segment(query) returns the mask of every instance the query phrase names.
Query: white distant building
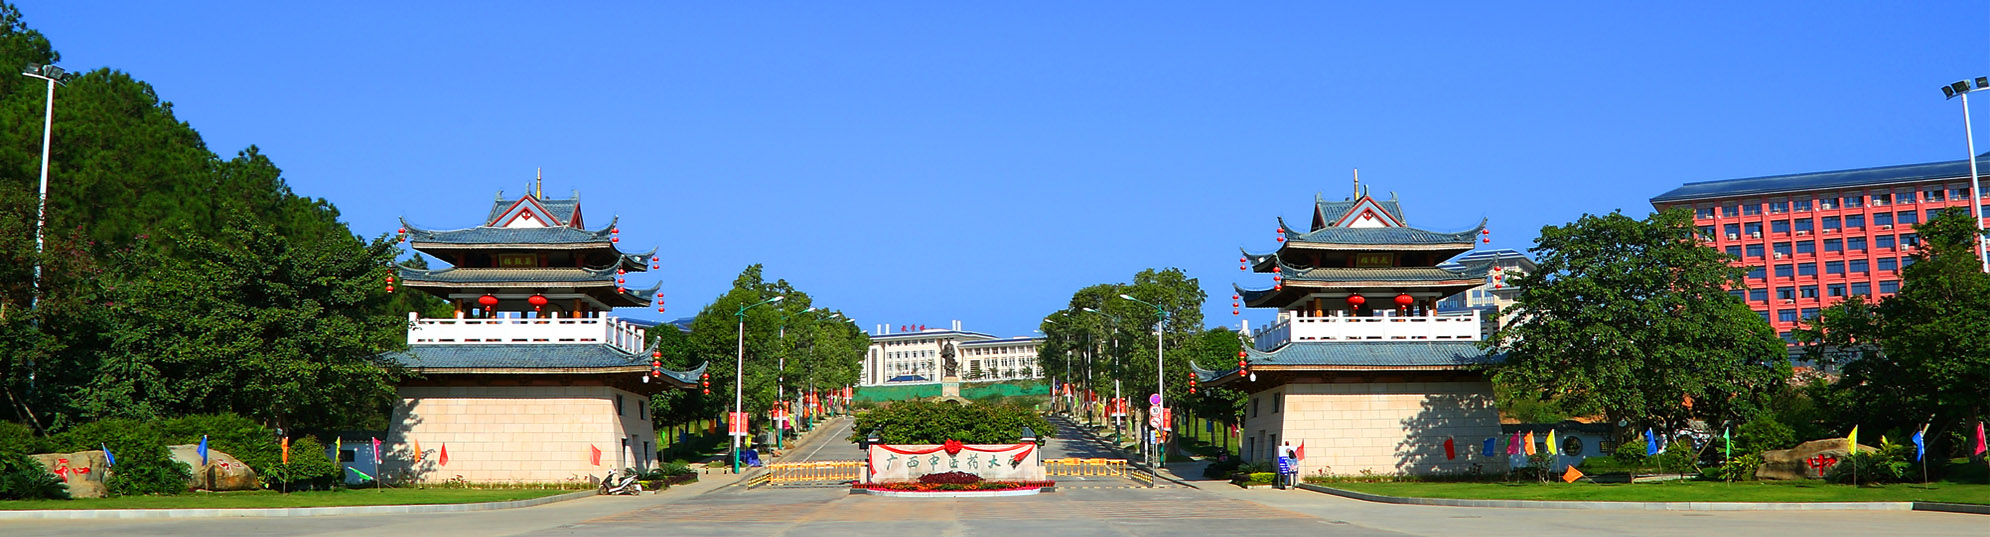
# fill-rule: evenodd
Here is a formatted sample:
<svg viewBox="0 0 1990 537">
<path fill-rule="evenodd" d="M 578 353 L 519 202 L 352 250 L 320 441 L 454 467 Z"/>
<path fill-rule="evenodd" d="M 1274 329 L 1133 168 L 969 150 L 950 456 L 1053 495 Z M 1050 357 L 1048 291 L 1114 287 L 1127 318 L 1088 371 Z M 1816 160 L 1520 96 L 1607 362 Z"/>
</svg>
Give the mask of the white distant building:
<svg viewBox="0 0 1990 537">
<path fill-rule="evenodd" d="M 1508 307 L 1514 305 L 1520 290 L 1512 284 L 1518 278 L 1535 270 L 1537 265 L 1523 253 L 1512 249 L 1475 250 L 1437 266 L 1452 270 L 1464 270 L 1466 266 L 1489 265 L 1488 274 L 1482 284 L 1438 302 L 1437 311 L 1439 315 L 1463 315 L 1476 310 L 1482 322 L 1481 337 L 1488 340 L 1508 320 L 1511 314 L 1505 313 Z"/>
<path fill-rule="evenodd" d="M 962 330 L 959 321 L 954 321 L 949 328 L 929 328 L 918 326 L 894 332 L 890 326 L 880 325 L 873 330 L 870 347 L 862 364 L 860 385 L 868 386 L 940 382 L 942 349 L 950 345 L 954 348 L 962 379 L 968 381 L 992 381 L 1043 378 L 1037 363 L 1037 352 L 1044 339 L 1034 337 L 1000 338 L 987 334 Z"/>
</svg>

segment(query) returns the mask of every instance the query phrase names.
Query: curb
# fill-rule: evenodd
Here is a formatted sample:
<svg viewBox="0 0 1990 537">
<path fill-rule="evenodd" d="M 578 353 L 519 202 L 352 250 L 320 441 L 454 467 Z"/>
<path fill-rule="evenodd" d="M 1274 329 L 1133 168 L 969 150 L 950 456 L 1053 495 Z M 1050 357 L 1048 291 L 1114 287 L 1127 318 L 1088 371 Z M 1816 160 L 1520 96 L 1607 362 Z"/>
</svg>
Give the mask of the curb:
<svg viewBox="0 0 1990 537">
<path fill-rule="evenodd" d="M 1990 505 L 1981 505 L 1926 502 L 1641 502 L 1595 501 L 1487 500 L 1386 496 L 1309 484 L 1300 484 L 1297 488 L 1369 502 L 1409 505 L 1460 507 L 1595 510 L 1667 511 L 1819 511 L 1826 510 L 1849 511 L 1931 511 L 1976 514 L 1990 514 Z"/>
<path fill-rule="evenodd" d="M 291 508 L 222 508 L 200 509 L 106 509 L 84 510 L 30 510 L 0 511 L 0 520 L 107 519 L 248 518 L 434 513 L 483 511 L 529 507 L 598 495 L 593 489 L 524 500 L 455 504 L 397 505 Z"/>
</svg>

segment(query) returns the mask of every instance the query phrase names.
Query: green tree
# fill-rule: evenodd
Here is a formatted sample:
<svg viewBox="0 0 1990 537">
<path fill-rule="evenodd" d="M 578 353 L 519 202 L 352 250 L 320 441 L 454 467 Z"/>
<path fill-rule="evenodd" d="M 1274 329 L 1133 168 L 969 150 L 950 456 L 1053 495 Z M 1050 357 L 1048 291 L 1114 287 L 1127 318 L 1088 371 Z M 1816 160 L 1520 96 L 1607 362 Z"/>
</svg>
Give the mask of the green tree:
<svg viewBox="0 0 1990 537">
<path fill-rule="evenodd" d="M 1496 381 L 1518 390 L 1542 394 L 1542 399 L 1576 415 L 1600 415 L 1667 428 L 1681 427 L 1693 418 L 1721 424 L 1747 414 L 1788 377 L 1790 369 L 1784 344 L 1766 322 L 1727 290 L 1740 288 L 1745 268 L 1731 264 L 1734 258 L 1697 243 L 1688 211 L 1669 211 L 1638 220 L 1616 212 L 1604 216 L 1586 215 L 1569 225 L 1544 227 L 1536 244 L 1537 270 L 1520 278 L 1513 320 L 1485 345 L 1506 355 L 1506 363 L 1493 371 Z"/>
<path fill-rule="evenodd" d="M 735 281 L 733 287 L 700 311 L 693 321 L 687 344 L 693 355 L 711 358 L 710 372 L 713 394 L 695 405 L 709 417 L 732 410 L 736 369 L 744 369 L 743 397 L 745 410 L 751 415 L 764 416 L 778 395 L 777 380 L 789 380 L 786 393 L 792 398 L 801 389 L 829 390 L 856 382 L 861 357 L 868 347 L 868 336 L 846 319 L 829 317 L 832 311 L 811 312 L 813 299 L 784 280 L 765 281 L 761 264 L 748 266 Z M 754 307 L 744 312 L 744 365 L 736 364 L 740 333 L 740 309 L 779 296 L 785 297 L 782 301 Z M 787 357 L 787 368 L 780 367 L 783 356 Z"/>
</svg>

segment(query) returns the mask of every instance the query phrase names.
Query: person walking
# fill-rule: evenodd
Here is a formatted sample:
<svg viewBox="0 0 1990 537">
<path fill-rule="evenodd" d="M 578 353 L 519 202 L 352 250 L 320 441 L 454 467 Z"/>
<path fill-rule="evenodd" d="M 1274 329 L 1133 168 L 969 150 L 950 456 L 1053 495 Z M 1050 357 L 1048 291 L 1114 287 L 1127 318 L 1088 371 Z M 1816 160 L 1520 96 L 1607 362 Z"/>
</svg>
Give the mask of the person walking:
<svg viewBox="0 0 1990 537">
<path fill-rule="evenodd" d="M 1280 489 L 1288 489 L 1293 487 L 1294 477 L 1297 473 L 1297 467 L 1296 453 L 1289 440 L 1284 442 L 1278 447 L 1276 487 Z"/>
</svg>

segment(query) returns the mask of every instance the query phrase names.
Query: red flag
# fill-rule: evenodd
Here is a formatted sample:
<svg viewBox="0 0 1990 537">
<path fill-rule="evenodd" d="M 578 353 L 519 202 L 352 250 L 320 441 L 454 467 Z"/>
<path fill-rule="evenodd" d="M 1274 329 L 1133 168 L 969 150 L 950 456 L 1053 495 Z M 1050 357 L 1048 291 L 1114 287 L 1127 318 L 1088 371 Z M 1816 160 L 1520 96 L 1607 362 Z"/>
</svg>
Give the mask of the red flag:
<svg viewBox="0 0 1990 537">
<path fill-rule="evenodd" d="M 376 437 L 371 437 L 371 441 L 373 452 L 373 458 L 376 466 L 380 465 L 381 459 L 380 447 L 381 441 Z"/>
<path fill-rule="evenodd" d="M 449 455 L 447 449 L 446 442 L 440 448 L 438 462 L 439 466 L 446 466 L 449 461 Z"/>
<path fill-rule="evenodd" d="M 1983 422 L 1979 421 L 1976 431 L 1976 445 L 1972 454 L 1980 455 L 1990 450 L 1990 443 L 1986 443 L 1985 428 Z"/>
<path fill-rule="evenodd" d="M 600 462 L 602 451 L 597 447 L 590 445 L 591 455 L 591 463 L 595 466 L 600 466 Z"/>
<path fill-rule="evenodd" d="M 1519 432 L 1516 431 L 1509 442 L 1507 452 L 1508 456 L 1520 454 L 1521 450 L 1521 444 L 1522 440 Z"/>
<path fill-rule="evenodd" d="M 1305 453 L 1305 442 L 1303 439 L 1302 442 L 1295 450 L 1294 455 L 1297 460 L 1304 460 L 1306 456 Z"/>
<path fill-rule="evenodd" d="M 1454 440 L 1447 437 L 1443 443 L 1444 448 L 1447 460 L 1455 459 L 1456 454 L 1455 451 Z"/>
</svg>

